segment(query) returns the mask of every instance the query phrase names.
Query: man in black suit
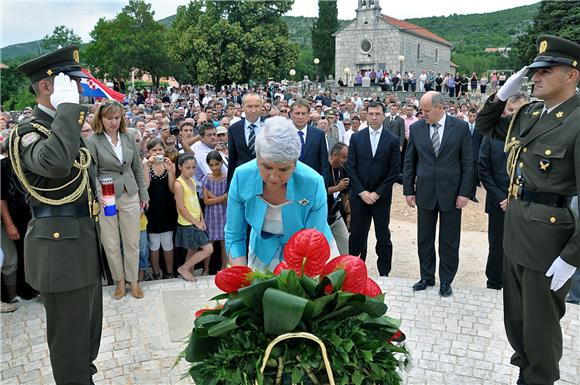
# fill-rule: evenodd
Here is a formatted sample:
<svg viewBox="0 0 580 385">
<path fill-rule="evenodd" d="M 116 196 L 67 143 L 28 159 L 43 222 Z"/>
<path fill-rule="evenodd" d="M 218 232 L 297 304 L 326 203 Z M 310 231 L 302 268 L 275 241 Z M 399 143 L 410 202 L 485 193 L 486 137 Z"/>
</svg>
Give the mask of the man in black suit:
<svg viewBox="0 0 580 385">
<path fill-rule="evenodd" d="M 444 111 L 444 97 L 439 93 L 431 91 L 422 96 L 420 104 L 423 112 L 423 119 L 411 125 L 409 140 L 405 156 L 403 184 L 403 191 L 408 205 L 413 208 L 418 206 L 418 249 L 421 278 L 413 287 L 413 291 L 424 290 L 435 283 L 435 238 L 437 221 L 440 221 L 439 233 L 440 281 L 440 295 L 446 297 L 452 294 L 451 284 L 457 271 L 461 223 L 461 209 L 466 206 L 472 189 L 473 169 L 473 148 L 467 122 L 447 115 Z"/>
<path fill-rule="evenodd" d="M 328 186 L 329 167 L 328 158 L 328 152 L 325 139 L 325 135 L 323 131 L 307 124 L 309 117 L 310 107 L 308 102 L 304 99 L 297 99 L 290 107 L 290 117 L 297 131 L 302 144 L 301 153 L 299 160 L 311 167 L 325 178 L 326 185 Z"/>
<path fill-rule="evenodd" d="M 383 124 L 383 128 L 388 130 L 396 136 L 398 136 L 401 155 L 403 158 L 403 149 L 405 141 L 405 123 L 403 119 L 398 114 L 398 108 L 396 104 L 392 104 L 390 108 L 390 115 L 385 119 Z M 402 184 L 402 172 L 403 164 L 401 164 L 400 172 L 397 178 L 396 182 Z"/>
<path fill-rule="evenodd" d="M 367 108 L 367 116 L 369 127 L 356 132 L 351 136 L 348 153 L 347 169 L 350 180 L 351 230 L 349 241 L 349 252 L 353 255 L 360 255 L 362 259 L 366 260 L 366 247 L 370 225 L 372 219 L 374 223 L 377 242 L 376 247 L 378 272 L 382 276 L 388 276 L 391 270 L 392 254 L 392 246 L 389 228 L 392 187 L 399 173 L 400 165 L 400 156 L 399 139 L 387 130 L 383 129 L 384 113 L 384 106 L 378 102 L 370 101 Z"/>
<path fill-rule="evenodd" d="M 477 187 L 481 185 L 478 173 L 478 160 L 479 152 L 483 137 L 480 133 L 476 130 L 475 123 L 477 116 L 477 110 L 472 108 L 468 110 L 468 122 L 473 149 L 474 161 L 473 183 L 472 192 L 469 199 L 476 203 L 480 203 L 476 197 Z"/>
<path fill-rule="evenodd" d="M 479 153 L 478 171 L 480 180 L 487 193 L 486 198 L 485 211 L 488 215 L 488 233 L 489 251 L 486 266 L 487 288 L 499 290 L 503 287 L 502 275 L 504 254 L 503 245 L 504 219 L 507 206 L 507 194 L 509 183 L 509 177 L 506 170 L 507 155 L 504 151 L 504 141 L 493 139 L 485 137 L 482 142 Z M 527 102 L 527 95 L 520 93 L 509 98 L 504 111 L 504 115 L 510 115 Z"/>
<path fill-rule="evenodd" d="M 237 167 L 255 158 L 255 139 L 261 128 L 262 123 L 260 116 L 262 109 L 262 98 L 257 94 L 252 92 L 243 96 L 242 107 L 245 114 L 245 118 L 243 118 L 229 127 L 228 138 L 228 156 L 229 154 L 227 180 L 229 184 Z"/>
</svg>

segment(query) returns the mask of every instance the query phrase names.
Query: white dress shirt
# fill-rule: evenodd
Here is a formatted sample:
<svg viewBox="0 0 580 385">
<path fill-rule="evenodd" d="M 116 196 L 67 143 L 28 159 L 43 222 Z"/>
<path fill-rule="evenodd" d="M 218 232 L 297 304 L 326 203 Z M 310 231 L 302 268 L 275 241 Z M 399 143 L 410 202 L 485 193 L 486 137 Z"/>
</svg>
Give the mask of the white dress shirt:
<svg viewBox="0 0 580 385">
<path fill-rule="evenodd" d="M 256 122 L 251 122 L 246 118 L 244 121 L 244 131 L 246 142 L 247 145 L 249 143 L 250 131 L 251 131 L 249 127 L 252 124 L 256 125 L 255 126 L 254 131 L 255 135 L 255 139 L 256 138 L 261 129 L 262 123 L 261 119 L 259 117 Z"/>
<path fill-rule="evenodd" d="M 118 159 L 121 164 L 123 163 L 123 156 L 122 145 L 120 135 L 118 131 L 117 133 L 117 144 L 115 145 L 113 144 L 112 139 L 106 132 L 104 132 L 105 136 L 112 147 Z"/>
<path fill-rule="evenodd" d="M 369 134 L 372 152 L 373 157 L 375 156 L 382 131 L 382 124 L 377 130 L 373 129 L 369 126 Z"/>
</svg>

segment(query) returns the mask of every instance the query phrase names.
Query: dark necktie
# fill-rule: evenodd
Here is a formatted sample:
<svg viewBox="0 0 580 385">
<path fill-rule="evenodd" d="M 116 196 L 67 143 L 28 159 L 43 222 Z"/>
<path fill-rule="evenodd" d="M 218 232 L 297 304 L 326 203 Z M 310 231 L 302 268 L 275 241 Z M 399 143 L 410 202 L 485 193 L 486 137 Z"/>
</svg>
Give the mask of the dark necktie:
<svg viewBox="0 0 580 385">
<path fill-rule="evenodd" d="M 248 141 L 248 147 L 250 151 L 251 155 L 255 157 L 255 131 L 256 125 L 254 124 L 250 124 L 249 127 L 250 131 Z"/>
<path fill-rule="evenodd" d="M 298 159 L 302 161 L 303 159 L 305 147 L 304 133 L 302 130 L 298 130 L 298 134 L 300 138 L 301 144 L 300 158 Z"/>
<path fill-rule="evenodd" d="M 437 123 L 430 125 L 433 129 L 433 133 L 431 137 L 433 149 L 436 155 L 437 156 L 438 156 L 440 147 L 440 138 L 439 134 L 438 129 L 441 126 Z"/>
</svg>

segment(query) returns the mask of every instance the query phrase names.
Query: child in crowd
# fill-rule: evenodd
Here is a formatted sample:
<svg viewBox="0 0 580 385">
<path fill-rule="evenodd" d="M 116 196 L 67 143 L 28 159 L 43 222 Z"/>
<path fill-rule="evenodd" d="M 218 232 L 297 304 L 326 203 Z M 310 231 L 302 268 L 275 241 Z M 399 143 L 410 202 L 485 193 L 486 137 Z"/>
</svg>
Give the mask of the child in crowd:
<svg viewBox="0 0 580 385">
<path fill-rule="evenodd" d="M 178 272 L 185 280 L 194 281 L 192 270 L 195 264 L 204 261 L 204 265 L 208 262 L 213 250 L 213 248 L 206 233 L 206 226 L 197 196 L 195 180 L 193 179 L 196 163 L 193 153 L 183 153 L 178 158 L 178 164 L 181 175 L 176 181 L 174 189 L 175 195 L 175 199 L 178 215 L 178 223 L 175 241 L 175 246 L 187 249 L 186 262 L 178 268 Z M 208 273 L 206 265 L 204 268 L 204 274 Z"/>
<path fill-rule="evenodd" d="M 149 158 L 143 164 L 145 181 L 150 198 L 147 214 L 148 223 L 147 227 L 149 242 L 150 257 L 153 273 L 153 280 L 161 279 L 160 260 L 160 247 L 163 252 L 167 278 L 174 278 L 173 267 L 174 260 L 173 241 L 173 234 L 177 220 L 177 214 L 173 192 L 175 181 L 175 164 L 165 156 L 165 149 L 163 143 L 160 139 L 154 138 L 147 145 Z"/>
<path fill-rule="evenodd" d="M 211 171 L 203 180 L 203 200 L 205 204 L 205 216 L 208 232 L 209 240 L 219 242 L 221 249 L 221 269 L 226 268 L 226 259 L 224 235 L 224 230 L 226 218 L 227 186 L 227 177 L 222 171 L 223 159 L 220 153 L 214 150 L 207 154 L 206 160 Z"/>
<path fill-rule="evenodd" d="M 148 221 L 145 212 L 142 210 L 140 218 L 140 229 L 139 252 L 139 264 L 138 281 L 140 282 L 144 281 L 146 272 L 149 266 L 149 244 L 148 240 L 147 227 Z"/>
</svg>

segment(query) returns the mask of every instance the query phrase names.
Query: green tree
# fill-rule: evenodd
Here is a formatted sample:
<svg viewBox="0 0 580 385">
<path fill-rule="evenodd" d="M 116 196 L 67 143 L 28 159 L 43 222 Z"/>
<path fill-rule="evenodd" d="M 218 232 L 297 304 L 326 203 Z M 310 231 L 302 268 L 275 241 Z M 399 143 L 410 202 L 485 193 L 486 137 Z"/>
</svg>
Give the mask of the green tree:
<svg viewBox="0 0 580 385">
<path fill-rule="evenodd" d="M 164 34 L 166 33 L 164 26 L 154 20 L 154 13 L 151 9 L 151 5 L 141 0 L 131 0 L 113 20 L 100 19 L 90 34 L 92 40 L 86 48 L 84 57 L 90 68 L 103 75 L 115 78 L 128 78 L 133 69 L 147 73 L 152 77 L 154 86 L 158 86 L 160 77 L 169 74 L 172 68 L 167 57 Z"/>
<path fill-rule="evenodd" d="M 79 36 L 74 33 L 73 29 L 70 29 L 65 26 L 61 25 L 56 27 L 51 35 L 47 35 L 40 41 L 40 45 L 44 50 L 49 52 L 56 50 L 59 46 L 64 47 L 68 46 L 73 45 L 81 46 L 82 40 Z"/>
<path fill-rule="evenodd" d="M 33 94 L 29 92 L 29 82 L 27 77 L 17 70 L 17 67 L 23 62 L 18 60 L 10 60 L 5 63 L 8 68 L 2 69 L 0 71 L 0 103 L 4 110 L 14 110 L 21 109 L 27 106 L 33 106 L 35 102 L 35 99 Z"/>
<path fill-rule="evenodd" d="M 269 77 L 287 77 L 288 70 L 293 67 L 298 56 L 297 44 L 289 43 L 287 25 L 280 17 L 292 8 L 293 1 L 277 1 L 259 2 L 246 0 L 232 2 L 210 1 L 201 1 L 191 2 L 186 6 L 180 6 L 171 28 L 168 32 L 166 42 L 170 60 L 179 64 L 183 70 L 175 75 L 177 80 L 201 84 L 208 83 L 217 85 L 247 82 L 251 80 L 263 80 Z"/>
<path fill-rule="evenodd" d="M 580 3 L 576 1 L 544 1 L 540 2 L 540 7 L 532 25 L 528 28 L 527 32 L 518 39 L 515 45 L 520 66 L 528 64 L 532 62 L 537 53 L 535 42 L 538 36 L 545 34 L 556 35 L 576 42 L 580 41 Z"/>
<path fill-rule="evenodd" d="M 312 44 L 314 56 L 320 60 L 318 67 L 318 75 L 322 78 L 334 73 L 335 55 L 335 38 L 333 35 L 338 29 L 339 24 L 338 19 L 337 0 L 318 0 L 319 16 L 312 29 Z"/>
</svg>

